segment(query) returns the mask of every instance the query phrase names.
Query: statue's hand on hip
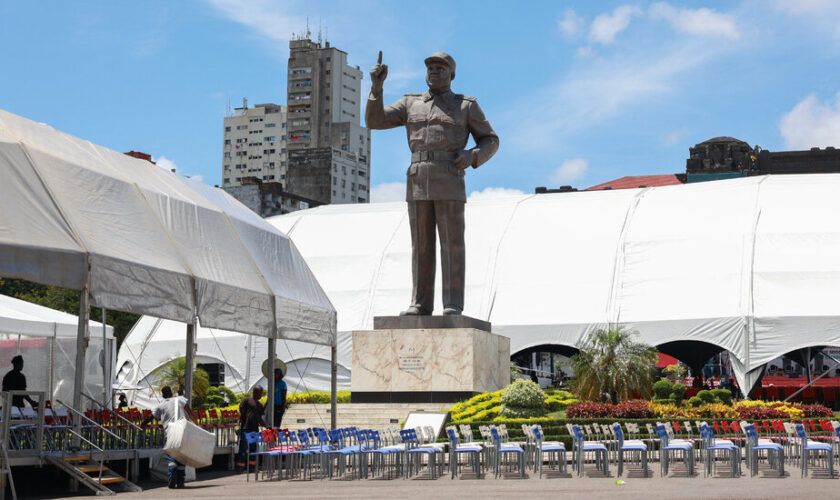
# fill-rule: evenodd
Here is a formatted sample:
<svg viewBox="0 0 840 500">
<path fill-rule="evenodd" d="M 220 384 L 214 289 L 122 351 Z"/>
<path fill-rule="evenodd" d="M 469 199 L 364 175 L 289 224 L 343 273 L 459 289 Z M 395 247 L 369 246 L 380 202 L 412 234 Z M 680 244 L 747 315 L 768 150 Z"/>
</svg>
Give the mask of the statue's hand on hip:
<svg viewBox="0 0 840 500">
<path fill-rule="evenodd" d="M 474 150 L 463 150 L 458 153 L 458 155 L 454 161 L 454 164 L 458 169 L 463 170 L 471 166 L 474 162 Z"/>
<path fill-rule="evenodd" d="M 371 83 L 371 91 L 375 94 L 379 95 L 382 91 L 384 82 L 387 77 L 388 71 L 388 66 L 382 63 L 382 51 L 379 51 L 377 63 L 370 71 Z"/>
</svg>

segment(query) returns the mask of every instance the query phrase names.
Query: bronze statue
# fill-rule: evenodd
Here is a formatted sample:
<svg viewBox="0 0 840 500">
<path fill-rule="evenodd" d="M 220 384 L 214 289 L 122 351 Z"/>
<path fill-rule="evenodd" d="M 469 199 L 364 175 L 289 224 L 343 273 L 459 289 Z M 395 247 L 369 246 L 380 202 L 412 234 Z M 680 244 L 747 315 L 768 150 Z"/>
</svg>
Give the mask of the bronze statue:
<svg viewBox="0 0 840 500">
<path fill-rule="evenodd" d="M 407 172 L 406 194 L 412 242 L 412 273 L 413 287 L 411 305 L 400 315 L 431 315 L 434 305 L 435 251 L 435 227 L 440 234 L 444 315 L 461 315 L 464 305 L 465 251 L 464 242 L 465 169 L 470 166 L 476 168 L 491 158 L 498 148 L 499 140 L 474 97 L 455 94 L 449 88 L 455 76 L 455 60 L 449 55 L 439 51 L 424 60 L 427 68 L 426 81 L 430 90 L 421 94 L 407 94 L 390 106 L 383 106 L 382 89 L 389 69 L 383 64 L 381 50 L 377 63 L 370 71 L 372 83 L 365 114 L 366 126 L 371 129 L 387 129 L 405 125 L 412 159 Z M 476 144 L 473 149 L 465 149 L 471 133 Z"/>
</svg>

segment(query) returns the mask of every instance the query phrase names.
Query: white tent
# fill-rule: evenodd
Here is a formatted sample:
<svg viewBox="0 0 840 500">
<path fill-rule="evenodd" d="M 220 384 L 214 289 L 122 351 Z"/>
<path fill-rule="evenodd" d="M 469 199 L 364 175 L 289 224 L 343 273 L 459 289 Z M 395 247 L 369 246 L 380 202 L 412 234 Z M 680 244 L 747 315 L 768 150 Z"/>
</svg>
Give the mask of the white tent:
<svg viewBox="0 0 840 500">
<path fill-rule="evenodd" d="M 222 191 L 168 172 L 146 161 L 133 158 L 0 110 L 0 275 L 82 290 L 77 338 L 78 366 L 84 361 L 84 339 L 87 335 L 88 301 L 105 308 L 153 315 L 195 325 L 197 317 L 204 326 L 228 329 L 271 338 L 294 339 L 322 345 L 335 345 L 335 311 L 296 249 L 286 237 Z M 186 328 L 187 345 L 192 345 L 193 328 Z M 79 370 L 75 384 L 81 388 L 84 372 Z M 79 394 L 74 394 L 73 406 L 81 405 Z"/>
<path fill-rule="evenodd" d="M 140 390 L 126 392 L 129 402 L 148 409 L 156 405 L 160 396 L 152 389 L 158 386 L 157 381 L 158 370 L 171 360 L 185 355 L 185 345 L 183 339 L 184 324 L 143 315 L 121 344 L 116 363 L 117 368 L 115 389 L 118 393 L 124 388 L 140 387 Z M 196 362 L 202 364 L 210 363 L 223 365 L 224 385 L 237 393 L 248 392 L 258 383 L 267 386 L 260 368 L 268 353 L 267 339 L 224 330 L 198 327 L 196 331 Z M 278 340 L 276 356 L 287 364 L 286 380 L 289 392 L 330 391 L 330 348 L 291 340 Z M 349 389 L 349 369 L 338 367 L 338 389 Z M 341 357 L 350 358 L 350 345 L 346 342 L 340 342 L 338 348 Z"/>
<path fill-rule="evenodd" d="M 753 177 L 722 181 L 641 189 L 514 196 L 469 201 L 466 212 L 466 314 L 492 322 L 494 332 L 510 336 L 512 353 L 543 345 L 573 346 L 591 330 L 613 325 L 640 331 L 642 340 L 654 345 L 692 341 L 687 350 L 708 346 L 729 351 L 741 388 L 752 387 L 765 363 L 782 354 L 807 346 L 840 346 L 840 196 L 840 174 Z M 292 238 L 340 314 L 338 328 L 341 339 L 355 329 L 371 329 L 374 316 L 394 314 L 407 306 L 410 296 L 410 242 L 405 203 L 324 206 L 272 218 L 269 222 Z M 349 357 L 338 360 L 349 367 Z"/>
<path fill-rule="evenodd" d="M 69 402 L 72 397 L 74 377 L 76 338 L 78 319 L 79 317 L 0 294 L 0 377 L 11 369 L 11 359 L 18 354 L 23 356 L 25 365 L 23 373 L 27 376 L 27 389 L 33 391 L 45 391 L 47 399 Z M 113 362 L 116 346 L 111 325 L 105 327 L 105 344 L 109 359 L 103 358 L 102 337 L 102 324 L 91 321 L 90 326 L 92 333 L 87 351 L 85 393 L 97 399 L 103 395 L 103 382 L 113 380 Z M 103 373 L 103 363 L 110 373 Z"/>
</svg>

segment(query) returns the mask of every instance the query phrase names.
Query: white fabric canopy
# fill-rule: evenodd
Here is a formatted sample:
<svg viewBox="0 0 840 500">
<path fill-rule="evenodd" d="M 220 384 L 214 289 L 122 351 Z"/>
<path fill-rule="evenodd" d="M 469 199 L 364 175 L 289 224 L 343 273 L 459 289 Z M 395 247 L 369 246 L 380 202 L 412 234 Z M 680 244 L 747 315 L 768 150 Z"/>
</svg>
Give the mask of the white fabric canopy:
<svg viewBox="0 0 840 500">
<path fill-rule="evenodd" d="M 41 283 L 83 289 L 89 265 L 92 303 L 110 309 L 148 314 L 193 323 L 195 310 L 203 325 L 270 337 L 277 329 L 277 337 L 331 346 L 335 338 L 335 311 L 290 240 L 222 191 L 163 170 L 150 163 L 96 145 L 0 110 L 0 276 L 23 278 Z"/>
<path fill-rule="evenodd" d="M 512 352 L 546 344 L 573 346 L 592 329 L 621 325 L 640 332 L 642 340 L 653 345 L 686 340 L 702 341 L 730 351 L 740 387 L 751 387 L 766 362 L 802 346 L 840 346 L 840 196 L 840 174 L 757 177 L 640 189 L 513 196 L 470 201 L 466 207 L 466 314 L 492 322 L 494 331 L 510 337 Z M 393 315 L 407 306 L 410 298 L 410 241 L 405 203 L 324 206 L 268 219 L 272 224 L 292 238 L 340 314 L 338 327 L 341 337 L 356 329 L 371 329 L 374 316 Z M 436 311 L 442 310 L 438 275 Z"/>
<path fill-rule="evenodd" d="M 115 391 L 125 390 L 130 403 L 149 409 L 159 404 L 160 395 L 152 389 L 158 387 L 158 370 L 171 360 L 185 355 L 185 344 L 183 340 L 184 324 L 143 315 L 134 326 L 121 345 L 117 358 Z M 267 358 L 268 348 L 266 338 L 199 326 L 196 330 L 196 363 L 222 363 L 224 371 L 224 385 L 237 393 L 248 392 L 259 382 L 266 388 L 265 379 L 261 371 L 262 362 Z M 285 379 L 289 392 L 330 391 L 330 348 L 291 340 L 278 340 L 276 350 L 277 358 L 286 362 L 287 370 Z M 348 367 L 338 366 L 338 390 L 349 389 L 349 371 Z M 339 342 L 338 351 L 342 358 L 351 359 L 349 342 Z M 135 386 L 142 389 L 134 391 Z"/>
<path fill-rule="evenodd" d="M 47 399 L 71 401 L 75 368 L 75 354 L 78 317 L 73 315 L 0 294 L 0 377 L 11 370 L 11 359 L 18 354 L 23 356 L 25 365 L 23 372 L 27 379 L 27 391 L 46 391 Z M 109 361 L 104 364 L 102 342 L 102 324 L 91 320 L 90 324 L 91 334 L 85 366 L 86 373 L 85 392 L 95 398 L 102 397 L 104 379 L 113 380 L 113 362 L 116 346 L 112 326 L 105 326 L 106 350 L 109 354 Z M 108 367 L 109 374 L 103 379 L 103 365 Z"/>
</svg>

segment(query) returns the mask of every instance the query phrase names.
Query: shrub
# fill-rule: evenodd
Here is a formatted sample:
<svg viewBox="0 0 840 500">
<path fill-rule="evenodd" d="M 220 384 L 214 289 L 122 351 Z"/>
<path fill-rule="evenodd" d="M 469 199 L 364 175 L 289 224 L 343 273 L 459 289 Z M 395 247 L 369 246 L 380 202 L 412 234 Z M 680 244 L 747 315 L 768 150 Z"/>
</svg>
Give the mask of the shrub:
<svg viewBox="0 0 840 500">
<path fill-rule="evenodd" d="M 520 379 L 515 381 L 502 391 L 501 400 L 502 404 L 513 407 L 534 408 L 542 408 L 544 405 L 545 395 L 536 383 L 529 380 L 524 380 Z"/>
<path fill-rule="evenodd" d="M 656 399 L 669 399 L 673 389 L 673 385 L 670 381 L 662 379 L 653 384 L 653 391 Z"/>
<path fill-rule="evenodd" d="M 566 410 L 566 418 L 604 418 L 610 416 L 611 404 L 595 403 L 580 403 L 569 406 Z"/>
<path fill-rule="evenodd" d="M 687 416 L 686 411 L 671 402 L 667 404 L 656 404 L 654 403 L 650 405 L 650 409 L 654 418 L 679 418 Z"/>
<path fill-rule="evenodd" d="M 674 383 L 672 386 L 671 400 L 672 399 L 679 403 L 684 399 L 685 395 L 687 389 L 686 386 L 680 383 Z"/>
<path fill-rule="evenodd" d="M 692 410 L 695 414 L 691 417 L 698 418 L 734 418 L 737 414 L 736 410 L 730 406 L 719 403 L 713 403 L 711 404 L 704 404 Z"/>
<path fill-rule="evenodd" d="M 711 391 L 712 395 L 722 403 L 726 405 L 732 405 L 732 398 L 731 391 L 724 389 L 715 389 Z"/>
<path fill-rule="evenodd" d="M 662 399 L 658 398 L 654 398 L 651 402 L 651 403 L 656 404 L 665 404 L 665 405 L 674 403 L 674 402 L 670 397 Z"/>
<path fill-rule="evenodd" d="M 703 404 L 704 404 L 703 400 L 699 397 L 695 396 L 688 399 L 687 404 L 691 407 L 698 407 Z"/>
<path fill-rule="evenodd" d="M 611 408 L 611 416 L 618 418 L 632 418 L 636 419 L 641 418 L 650 418 L 654 415 L 650 409 L 650 404 L 644 400 L 632 400 L 621 402 Z"/>
<path fill-rule="evenodd" d="M 678 364 L 673 364 L 665 367 L 663 372 L 669 380 L 676 381 L 684 378 L 687 373 L 687 368 L 682 367 Z"/>
<path fill-rule="evenodd" d="M 803 410 L 805 419 L 806 418 L 833 417 L 834 413 L 831 409 L 819 404 L 812 404 L 810 405 L 802 405 L 800 408 Z"/>
<path fill-rule="evenodd" d="M 702 401 L 707 404 L 714 403 L 716 398 L 712 391 L 708 390 L 702 390 L 697 393 L 696 397 L 697 397 Z"/>
<path fill-rule="evenodd" d="M 293 393 L 287 393 L 287 404 L 327 404 L 331 402 L 331 395 L 329 392 L 319 391 L 309 391 L 311 392 Z M 337 399 L 337 403 L 350 403 L 350 391 L 337 391 L 336 397 Z"/>
<path fill-rule="evenodd" d="M 547 390 L 543 393 L 545 393 L 546 397 L 555 397 L 559 399 L 572 399 L 576 397 L 570 392 L 563 390 Z"/>
</svg>

